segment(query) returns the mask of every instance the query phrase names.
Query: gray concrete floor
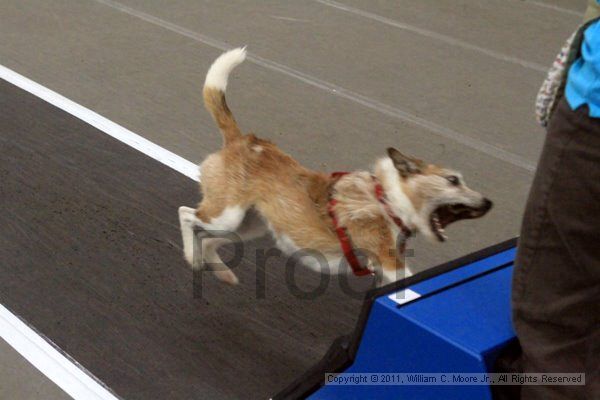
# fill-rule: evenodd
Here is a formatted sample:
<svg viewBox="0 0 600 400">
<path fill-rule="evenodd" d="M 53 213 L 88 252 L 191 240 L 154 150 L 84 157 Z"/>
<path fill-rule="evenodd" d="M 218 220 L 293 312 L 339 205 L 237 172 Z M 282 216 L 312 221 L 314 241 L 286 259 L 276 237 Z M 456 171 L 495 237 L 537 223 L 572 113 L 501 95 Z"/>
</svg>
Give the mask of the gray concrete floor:
<svg viewBox="0 0 600 400">
<path fill-rule="evenodd" d="M 201 102 L 201 86 L 208 66 L 224 47 L 247 45 L 253 58 L 234 73 L 227 98 L 242 127 L 274 141 L 309 167 L 333 171 L 366 168 L 391 145 L 423 159 L 462 170 L 469 185 L 496 201 L 496 209 L 485 219 L 458 224 L 449 230 L 450 240 L 444 245 L 432 245 L 416 240 L 413 266 L 422 269 L 517 235 L 524 204 L 545 133 L 534 124 L 533 101 L 546 69 L 567 36 L 578 26 L 586 0 L 381 0 L 246 1 L 134 0 L 55 0 L 51 1 L 7 0 L 0 2 L 0 63 L 117 122 L 195 163 L 220 146 L 221 140 Z M 6 377 L 0 373 L 0 387 Z"/>
<path fill-rule="evenodd" d="M 71 398 L 51 381 L 22 357 L 7 343 L 0 338 L 0 399 L 13 400 L 63 400 Z"/>
</svg>

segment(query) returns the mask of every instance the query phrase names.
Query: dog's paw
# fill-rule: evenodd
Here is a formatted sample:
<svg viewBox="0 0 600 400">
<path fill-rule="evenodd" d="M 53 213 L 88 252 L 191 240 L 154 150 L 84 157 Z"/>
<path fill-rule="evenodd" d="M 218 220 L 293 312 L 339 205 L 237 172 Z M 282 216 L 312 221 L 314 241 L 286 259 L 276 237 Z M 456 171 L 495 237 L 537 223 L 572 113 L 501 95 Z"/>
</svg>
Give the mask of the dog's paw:
<svg viewBox="0 0 600 400">
<path fill-rule="evenodd" d="M 217 271 L 213 271 L 217 279 L 226 283 L 234 286 L 239 284 L 239 280 L 237 276 L 230 270 L 215 270 Z"/>
<path fill-rule="evenodd" d="M 191 266 L 193 266 L 193 261 L 194 257 L 193 255 L 193 251 L 189 251 L 186 247 L 186 249 L 184 249 L 184 260 Z"/>
</svg>

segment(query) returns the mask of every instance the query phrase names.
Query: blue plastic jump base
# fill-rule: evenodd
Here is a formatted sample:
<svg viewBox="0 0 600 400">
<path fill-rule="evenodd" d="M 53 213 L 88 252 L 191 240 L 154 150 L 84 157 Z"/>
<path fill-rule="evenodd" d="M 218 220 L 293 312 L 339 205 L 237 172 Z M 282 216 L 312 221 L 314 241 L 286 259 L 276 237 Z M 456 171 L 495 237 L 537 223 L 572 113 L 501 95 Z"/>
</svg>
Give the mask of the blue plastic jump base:
<svg viewBox="0 0 600 400">
<path fill-rule="evenodd" d="M 272 399 L 300 399 L 323 400 L 348 399 L 492 399 L 491 387 L 487 385 L 325 385 L 325 373 L 399 373 L 403 374 L 434 373 L 482 373 L 493 372 L 493 366 L 499 353 L 515 339 L 510 317 L 510 297 L 512 268 L 516 250 L 516 239 L 512 239 L 390 285 L 373 290 L 367 294 L 362 313 L 354 333 L 337 339 L 321 361 Z"/>
</svg>

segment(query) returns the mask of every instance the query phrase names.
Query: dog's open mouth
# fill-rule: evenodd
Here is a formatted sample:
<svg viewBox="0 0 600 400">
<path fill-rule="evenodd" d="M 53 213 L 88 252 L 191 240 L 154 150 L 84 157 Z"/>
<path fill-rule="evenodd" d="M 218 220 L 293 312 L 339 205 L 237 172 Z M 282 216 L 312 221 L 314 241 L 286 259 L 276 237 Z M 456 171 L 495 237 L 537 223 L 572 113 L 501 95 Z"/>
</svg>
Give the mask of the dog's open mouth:
<svg viewBox="0 0 600 400">
<path fill-rule="evenodd" d="M 440 242 L 444 242 L 447 238 L 444 229 L 450 224 L 459 220 L 480 218 L 488 212 L 492 205 L 492 202 L 486 199 L 480 207 L 473 207 L 462 204 L 451 204 L 443 205 L 437 208 L 431 213 L 430 220 L 430 226 L 432 231 Z"/>
</svg>

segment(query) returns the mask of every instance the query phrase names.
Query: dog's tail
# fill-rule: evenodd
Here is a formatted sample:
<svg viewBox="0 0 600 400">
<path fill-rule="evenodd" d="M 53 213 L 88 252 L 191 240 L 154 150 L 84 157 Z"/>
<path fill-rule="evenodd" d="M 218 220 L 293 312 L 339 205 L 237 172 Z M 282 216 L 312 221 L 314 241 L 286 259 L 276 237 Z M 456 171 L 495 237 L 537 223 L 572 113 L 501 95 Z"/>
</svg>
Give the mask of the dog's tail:
<svg viewBox="0 0 600 400">
<path fill-rule="evenodd" d="M 246 52 L 245 48 L 238 48 L 225 52 L 216 59 L 211 66 L 206 76 L 203 92 L 203 96 L 206 108 L 211 113 L 224 137 L 224 144 L 227 145 L 242 136 L 241 132 L 225 100 L 225 93 L 229 75 L 233 69 L 245 60 L 246 56 Z"/>
</svg>

